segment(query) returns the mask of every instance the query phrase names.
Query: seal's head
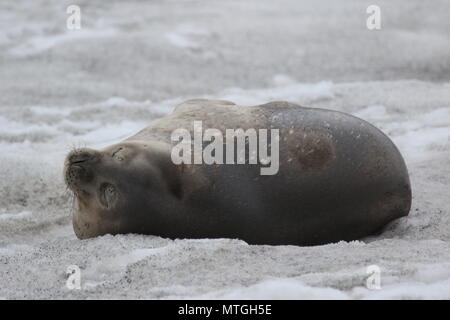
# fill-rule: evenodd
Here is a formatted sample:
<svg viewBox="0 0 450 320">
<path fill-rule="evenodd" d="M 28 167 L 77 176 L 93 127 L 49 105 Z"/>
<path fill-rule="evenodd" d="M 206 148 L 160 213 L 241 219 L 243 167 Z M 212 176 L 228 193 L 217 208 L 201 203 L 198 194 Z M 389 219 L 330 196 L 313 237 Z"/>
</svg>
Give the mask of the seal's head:
<svg viewBox="0 0 450 320">
<path fill-rule="evenodd" d="M 130 233 L 140 233 L 143 228 L 148 232 L 149 226 L 154 218 L 161 214 L 165 207 L 179 196 L 179 183 L 176 178 L 174 167 L 164 144 L 134 141 L 129 141 L 107 147 L 100 151 L 84 148 L 72 150 L 67 156 L 65 161 L 64 172 L 65 181 L 69 189 L 74 193 L 76 201 L 76 207 L 73 217 L 73 224 L 76 235 L 81 239 L 107 234 Z"/>
</svg>

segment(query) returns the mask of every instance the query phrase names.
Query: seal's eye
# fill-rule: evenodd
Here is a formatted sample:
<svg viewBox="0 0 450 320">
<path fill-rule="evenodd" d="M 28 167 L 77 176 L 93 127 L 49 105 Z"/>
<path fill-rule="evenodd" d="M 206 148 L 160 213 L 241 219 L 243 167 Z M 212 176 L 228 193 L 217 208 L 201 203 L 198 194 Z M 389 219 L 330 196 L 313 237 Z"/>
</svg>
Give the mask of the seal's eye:
<svg viewBox="0 0 450 320">
<path fill-rule="evenodd" d="M 121 147 L 119 148 L 115 151 L 113 152 L 112 157 L 120 161 L 123 161 L 124 159 L 122 155 L 121 157 L 121 151 L 125 148 Z"/>
<path fill-rule="evenodd" d="M 101 185 L 100 190 L 99 199 L 102 206 L 108 209 L 112 208 L 115 204 L 117 199 L 117 193 L 116 188 L 112 185 L 108 183 L 105 183 Z"/>
</svg>

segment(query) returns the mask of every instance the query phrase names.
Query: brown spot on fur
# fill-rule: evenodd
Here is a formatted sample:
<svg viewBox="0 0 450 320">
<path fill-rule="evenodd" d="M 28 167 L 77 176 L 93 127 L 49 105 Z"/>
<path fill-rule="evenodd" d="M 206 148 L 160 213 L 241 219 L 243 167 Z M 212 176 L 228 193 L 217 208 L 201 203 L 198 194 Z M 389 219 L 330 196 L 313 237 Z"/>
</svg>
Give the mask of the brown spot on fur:
<svg viewBox="0 0 450 320">
<path fill-rule="evenodd" d="M 299 145 L 297 152 L 297 158 L 304 170 L 311 171 L 317 171 L 323 169 L 331 160 L 335 158 L 335 154 L 331 135 L 327 133 L 323 133 L 311 130 L 301 131 L 299 136 L 297 136 L 298 140 L 297 144 Z"/>
</svg>

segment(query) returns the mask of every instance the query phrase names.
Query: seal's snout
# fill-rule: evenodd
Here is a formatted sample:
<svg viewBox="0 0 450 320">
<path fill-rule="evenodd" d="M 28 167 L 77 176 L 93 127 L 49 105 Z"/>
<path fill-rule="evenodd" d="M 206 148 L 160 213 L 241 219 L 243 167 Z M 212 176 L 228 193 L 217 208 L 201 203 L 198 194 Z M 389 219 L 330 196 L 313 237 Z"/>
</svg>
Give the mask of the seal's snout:
<svg viewBox="0 0 450 320">
<path fill-rule="evenodd" d="M 67 155 L 65 163 L 65 170 L 64 174 L 66 183 L 68 187 L 75 191 L 77 189 L 84 189 L 83 186 L 84 185 L 92 180 L 92 171 L 90 168 L 90 164 L 94 163 L 98 158 L 98 152 L 94 150 L 85 148 L 80 148 L 72 151 Z"/>
<path fill-rule="evenodd" d="M 81 183 L 89 181 L 87 171 L 85 168 L 77 165 L 72 165 L 70 166 L 69 166 L 66 172 L 66 182 L 69 187 L 74 188 L 79 187 Z"/>
</svg>

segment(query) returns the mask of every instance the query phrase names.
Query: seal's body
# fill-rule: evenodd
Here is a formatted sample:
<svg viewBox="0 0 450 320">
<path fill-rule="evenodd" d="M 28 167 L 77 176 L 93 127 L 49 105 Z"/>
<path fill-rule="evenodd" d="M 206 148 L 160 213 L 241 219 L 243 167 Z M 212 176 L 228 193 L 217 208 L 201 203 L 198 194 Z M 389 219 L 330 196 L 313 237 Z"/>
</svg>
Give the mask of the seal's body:
<svg viewBox="0 0 450 320">
<path fill-rule="evenodd" d="M 65 168 L 66 183 L 75 193 L 78 205 L 73 218 L 75 232 L 79 238 L 87 238 L 108 233 L 138 233 L 173 238 L 239 238 L 251 244 L 272 244 L 314 245 L 345 240 L 354 240 L 377 232 L 388 222 L 408 214 L 411 206 L 411 189 L 407 170 L 402 156 L 388 137 L 367 122 L 347 114 L 329 110 L 305 108 L 285 102 L 272 102 L 261 106 L 243 107 L 226 101 L 192 100 L 179 105 L 172 114 L 157 121 L 134 136 L 101 151 L 78 149 L 68 155 Z M 174 164 L 171 158 L 172 143 L 170 134 L 178 128 L 192 129 L 194 120 L 202 121 L 203 128 L 230 129 L 279 129 L 279 171 L 273 175 L 260 175 L 260 164 Z"/>
</svg>

